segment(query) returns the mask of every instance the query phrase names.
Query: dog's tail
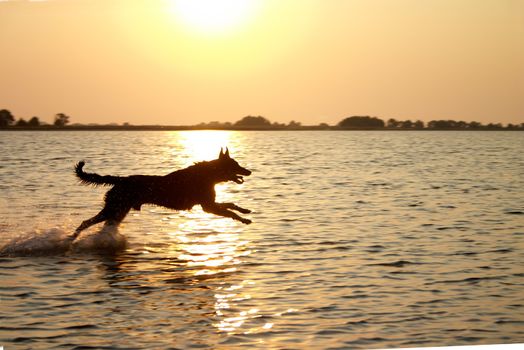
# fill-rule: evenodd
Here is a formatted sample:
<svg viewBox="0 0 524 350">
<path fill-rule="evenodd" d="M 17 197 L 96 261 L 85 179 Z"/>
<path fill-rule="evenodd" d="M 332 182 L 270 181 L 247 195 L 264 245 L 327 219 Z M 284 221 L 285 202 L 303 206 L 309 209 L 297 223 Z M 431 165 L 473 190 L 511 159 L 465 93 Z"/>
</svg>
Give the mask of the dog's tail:
<svg viewBox="0 0 524 350">
<path fill-rule="evenodd" d="M 90 185 L 96 185 L 94 186 L 103 185 L 115 185 L 121 182 L 122 177 L 114 176 L 102 176 L 98 174 L 94 173 L 87 173 L 83 171 L 83 166 L 85 165 L 85 161 L 81 161 L 76 164 L 74 169 L 77 176 L 83 184 Z"/>
</svg>

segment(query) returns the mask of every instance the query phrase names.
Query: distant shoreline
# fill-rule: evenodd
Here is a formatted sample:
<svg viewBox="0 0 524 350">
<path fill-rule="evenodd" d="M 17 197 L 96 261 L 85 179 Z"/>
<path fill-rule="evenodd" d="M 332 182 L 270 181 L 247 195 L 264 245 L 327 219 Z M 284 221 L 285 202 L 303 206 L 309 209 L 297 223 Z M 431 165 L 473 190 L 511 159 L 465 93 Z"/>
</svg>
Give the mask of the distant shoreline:
<svg viewBox="0 0 524 350">
<path fill-rule="evenodd" d="M 413 128 L 371 128 L 343 127 L 333 126 L 329 127 L 311 126 L 287 127 L 258 127 L 254 126 L 248 127 L 220 127 L 198 126 L 176 126 L 154 125 L 128 125 L 124 126 L 118 125 L 74 125 L 58 127 L 51 125 L 46 125 L 42 126 L 10 126 L 6 128 L 0 128 L 0 131 L 55 131 L 59 132 L 64 131 L 201 131 L 205 130 L 228 131 L 524 131 L 522 128 L 489 128 L 485 127 L 481 128 L 421 128 L 417 129 Z"/>
<path fill-rule="evenodd" d="M 470 131 L 475 130 L 490 131 L 494 130 L 501 131 L 509 131 L 524 130 L 524 123 L 514 124 L 490 123 L 486 125 L 475 121 L 470 122 L 451 120 L 432 120 L 426 123 L 421 120 L 398 120 L 391 118 L 385 121 L 377 117 L 363 116 L 353 116 L 345 118 L 335 125 L 330 125 L 326 123 L 321 123 L 317 125 L 304 125 L 300 122 L 290 121 L 288 124 L 273 122 L 262 116 L 255 116 L 249 115 L 233 123 L 214 121 L 192 125 L 133 125 L 127 122 L 122 124 L 113 123 L 101 124 L 92 123 L 88 124 L 77 123 L 71 124 L 70 117 L 62 113 L 56 114 L 53 124 L 42 123 L 36 115 L 27 121 L 23 118 L 16 119 L 9 110 L 3 108 L 0 112 L 0 130 L 61 131 L 81 131 L 85 130 L 96 131 L 180 131 L 197 130 L 260 131 L 310 131 L 375 130 L 393 131 L 406 130 L 445 130 Z"/>
</svg>

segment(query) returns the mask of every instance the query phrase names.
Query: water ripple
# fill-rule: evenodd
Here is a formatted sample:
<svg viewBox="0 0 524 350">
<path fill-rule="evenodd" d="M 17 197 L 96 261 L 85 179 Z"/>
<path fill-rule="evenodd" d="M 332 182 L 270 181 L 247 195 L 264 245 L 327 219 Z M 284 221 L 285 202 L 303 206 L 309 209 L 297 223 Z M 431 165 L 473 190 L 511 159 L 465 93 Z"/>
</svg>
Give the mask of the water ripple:
<svg viewBox="0 0 524 350">
<path fill-rule="evenodd" d="M 104 189 L 78 186 L 70 170 L 78 159 L 89 159 L 94 169 L 105 174 L 161 174 L 193 163 L 227 145 L 235 158 L 255 172 L 243 185 L 229 184 L 217 187 L 219 200 L 235 202 L 252 209 L 253 224 L 247 226 L 209 215 L 196 208 L 191 212 L 177 212 L 149 206 L 128 216 L 119 231 L 127 244 L 122 250 L 99 252 L 96 239 L 74 249 L 48 250 L 11 251 L 11 256 L 0 257 L 0 343 L 7 349 L 43 348 L 84 349 L 123 349 L 146 348 L 179 349 L 204 348 L 222 349 L 311 348 L 356 349 L 524 342 L 522 324 L 524 275 L 521 271 L 524 256 L 523 187 L 524 139 L 520 133 L 344 132 L 101 132 L 35 133 L 1 133 L 2 152 L 0 170 L 0 246 L 15 238 L 30 248 L 53 240 L 21 240 L 42 233 L 59 241 L 81 221 L 98 210 Z"/>
</svg>

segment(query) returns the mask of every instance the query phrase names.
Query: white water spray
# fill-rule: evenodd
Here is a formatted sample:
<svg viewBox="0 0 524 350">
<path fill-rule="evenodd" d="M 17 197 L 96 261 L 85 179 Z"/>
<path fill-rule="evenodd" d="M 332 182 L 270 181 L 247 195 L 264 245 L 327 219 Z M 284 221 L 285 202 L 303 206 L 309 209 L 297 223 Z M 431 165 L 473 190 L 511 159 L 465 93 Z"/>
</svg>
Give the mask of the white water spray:
<svg viewBox="0 0 524 350">
<path fill-rule="evenodd" d="M 117 226 L 104 226 L 100 231 L 84 233 L 74 240 L 71 237 L 71 233 L 61 228 L 54 228 L 43 230 L 36 230 L 14 238 L 4 246 L 0 248 L 0 256 L 43 256 L 56 255 L 70 253 L 83 253 L 102 254 L 115 253 L 125 249 L 127 242 L 125 236 L 119 233 Z"/>
</svg>

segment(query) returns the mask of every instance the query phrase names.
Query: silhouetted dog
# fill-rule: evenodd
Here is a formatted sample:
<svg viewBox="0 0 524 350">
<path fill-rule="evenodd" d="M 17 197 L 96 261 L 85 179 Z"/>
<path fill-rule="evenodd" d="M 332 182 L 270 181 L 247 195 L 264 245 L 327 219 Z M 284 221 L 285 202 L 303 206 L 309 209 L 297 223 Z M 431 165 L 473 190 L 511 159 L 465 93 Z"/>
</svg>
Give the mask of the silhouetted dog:
<svg viewBox="0 0 524 350">
<path fill-rule="evenodd" d="M 105 221 L 105 225 L 118 225 L 125 217 L 131 209 L 140 210 L 141 204 L 153 204 L 177 210 L 189 210 L 195 205 L 200 204 L 205 212 L 232 218 L 246 224 L 250 224 L 251 220 L 243 218 L 230 210 L 235 210 L 242 213 L 250 213 L 250 210 L 242 208 L 232 203 L 215 203 L 215 184 L 228 181 L 233 181 L 240 184 L 244 182 L 242 176 L 249 176 L 252 172 L 240 166 L 237 161 L 230 157 L 227 147 L 225 153 L 221 150 L 218 159 L 200 162 L 181 170 L 176 171 L 164 176 L 136 175 L 123 177 L 117 176 L 103 176 L 93 173 L 87 173 L 83 171 L 84 161 L 79 162 L 75 167 L 75 172 L 83 184 L 104 185 L 114 186 L 105 194 L 105 206 L 98 214 L 91 218 L 82 222 L 72 237 L 76 238 L 81 231 L 95 224 Z"/>
</svg>

